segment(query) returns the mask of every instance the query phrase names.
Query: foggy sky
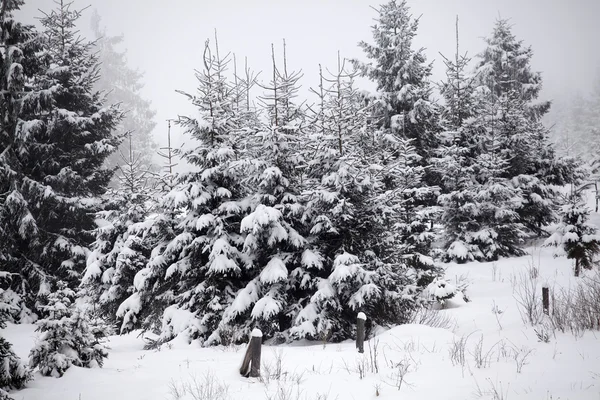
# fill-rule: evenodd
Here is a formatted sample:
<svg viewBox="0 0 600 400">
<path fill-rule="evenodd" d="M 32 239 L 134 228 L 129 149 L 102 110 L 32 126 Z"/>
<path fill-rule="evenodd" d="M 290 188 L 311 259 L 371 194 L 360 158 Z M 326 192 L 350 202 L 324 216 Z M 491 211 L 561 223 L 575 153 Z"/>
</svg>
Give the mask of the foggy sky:
<svg viewBox="0 0 600 400">
<path fill-rule="evenodd" d="M 200 69 L 204 40 L 214 37 L 214 29 L 218 30 L 219 46 L 222 54 L 230 51 L 235 53 L 239 62 L 246 56 L 252 69 L 264 71 L 260 76 L 266 81 L 269 75 L 271 43 L 275 43 L 276 51 L 280 57 L 282 38 L 286 38 L 289 70 L 303 69 L 303 94 L 309 86 L 317 87 L 318 64 L 335 69 L 338 49 L 343 57 L 365 59 L 357 45 L 360 40 L 371 42 L 371 28 L 376 12 L 369 7 L 377 6 L 385 0 L 145 0 L 75 0 L 74 6 L 80 8 L 91 5 L 82 18 L 80 29 L 82 34 L 91 36 L 89 27 L 92 8 L 96 8 L 109 35 L 123 34 L 130 65 L 145 71 L 143 95 L 150 100 L 157 111 L 157 126 L 155 134 L 160 144 L 165 143 L 166 119 L 193 112 L 187 100 L 174 90 L 179 89 L 194 93 L 196 86 L 194 69 Z M 570 91 L 585 92 L 593 80 L 600 76 L 600 0 L 408 0 L 414 16 L 422 15 L 415 45 L 425 47 L 429 60 L 435 60 L 433 81 L 441 81 L 444 77 L 444 67 L 439 51 L 450 58 L 455 50 L 454 22 L 457 14 L 460 20 L 460 50 L 473 56 L 484 48 L 482 37 L 489 35 L 497 17 L 510 18 L 515 36 L 534 48 L 533 69 L 543 72 L 544 86 L 542 97 L 552 100 Z M 53 0 L 26 0 L 26 4 L 19 16 L 22 21 L 34 23 L 40 9 L 47 11 L 53 7 Z M 184 140 L 179 132 L 173 131 L 176 145 Z"/>
</svg>

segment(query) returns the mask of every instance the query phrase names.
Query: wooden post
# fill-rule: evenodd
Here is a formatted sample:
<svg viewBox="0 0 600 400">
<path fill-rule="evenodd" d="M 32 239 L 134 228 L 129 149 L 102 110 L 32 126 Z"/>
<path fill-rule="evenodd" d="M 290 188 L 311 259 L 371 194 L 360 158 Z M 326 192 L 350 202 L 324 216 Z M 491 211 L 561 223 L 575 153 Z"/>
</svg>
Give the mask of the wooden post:
<svg viewBox="0 0 600 400">
<path fill-rule="evenodd" d="M 542 288 L 542 296 L 543 308 L 543 312 L 547 315 L 549 315 L 549 289 L 548 287 L 544 285 Z"/>
<path fill-rule="evenodd" d="M 252 331 L 252 337 L 250 342 L 251 354 L 252 354 L 251 365 L 250 377 L 260 377 L 261 350 L 262 338 L 262 333 L 260 329 L 256 328 Z"/>
<path fill-rule="evenodd" d="M 259 329 L 255 328 L 251 334 L 251 339 L 247 348 L 242 364 L 240 368 L 240 374 L 245 377 L 260 377 L 261 350 L 262 338 L 262 333 Z"/>
<path fill-rule="evenodd" d="M 359 312 L 357 316 L 357 329 L 356 346 L 357 348 L 359 353 L 364 353 L 365 326 L 366 319 L 366 315 L 362 312 Z"/>
</svg>

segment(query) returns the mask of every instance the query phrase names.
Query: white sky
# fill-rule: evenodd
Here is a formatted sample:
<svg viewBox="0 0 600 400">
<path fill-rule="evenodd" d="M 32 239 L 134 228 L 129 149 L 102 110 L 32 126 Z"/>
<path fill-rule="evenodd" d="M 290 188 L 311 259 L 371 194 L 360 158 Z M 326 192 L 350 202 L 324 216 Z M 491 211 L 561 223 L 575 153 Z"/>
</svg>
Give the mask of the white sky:
<svg viewBox="0 0 600 400">
<path fill-rule="evenodd" d="M 144 96 L 151 100 L 157 112 L 157 138 L 162 144 L 166 135 L 166 119 L 192 111 L 183 96 L 175 93 L 176 89 L 195 92 L 194 68 L 200 69 L 203 45 L 206 38 L 213 38 L 214 28 L 218 30 L 221 53 L 234 52 L 240 61 L 247 55 L 251 68 L 264 71 L 261 75 L 266 80 L 269 75 L 271 42 L 281 54 L 281 39 L 286 38 L 289 70 L 304 70 L 303 90 L 317 85 L 318 64 L 322 63 L 324 67 L 335 68 L 338 49 L 344 57 L 363 57 L 357 43 L 361 40 L 371 41 L 371 26 L 376 13 L 369 7 L 381 4 L 383 0 L 75 0 L 75 6 L 81 8 L 89 4 L 98 10 L 109 35 L 124 34 L 130 64 L 145 71 Z M 557 98 L 572 89 L 585 92 L 589 83 L 600 75 L 600 0 L 408 0 L 414 16 L 422 15 L 416 45 L 426 47 L 429 60 L 434 60 L 434 81 L 441 81 L 444 76 L 444 67 L 438 52 L 452 57 L 455 47 L 454 21 L 458 13 L 460 20 L 461 51 L 474 55 L 484 48 L 482 37 L 490 34 L 495 20 L 500 16 L 512 19 L 514 33 L 534 50 L 533 68 L 543 72 L 545 98 Z M 53 7 L 53 0 L 28 0 L 20 15 L 25 22 L 33 22 L 40 9 L 47 11 Z M 90 9 L 83 16 L 80 29 L 84 35 L 89 34 Z M 174 130 L 174 143 L 182 143 L 181 135 Z"/>
</svg>

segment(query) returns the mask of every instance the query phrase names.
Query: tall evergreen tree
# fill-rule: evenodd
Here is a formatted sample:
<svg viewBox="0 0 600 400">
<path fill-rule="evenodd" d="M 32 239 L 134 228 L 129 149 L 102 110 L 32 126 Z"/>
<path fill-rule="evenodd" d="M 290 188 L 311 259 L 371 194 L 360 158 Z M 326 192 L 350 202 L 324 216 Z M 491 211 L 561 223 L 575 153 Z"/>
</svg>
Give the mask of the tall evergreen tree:
<svg viewBox="0 0 600 400">
<path fill-rule="evenodd" d="M 146 100 L 141 93 L 144 85 L 142 81 L 144 74 L 138 69 L 131 68 L 128 63 L 126 50 L 122 48 L 124 39 L 123 35 L 109 36 L 106 31 L 101 25 L 101 18 L 95 10 L 92 19 L 92 29 L 94 36 L 94 46 L 100 65 L 100 74 L 94 86 L 96 90 L 103 92 L 106 96 L 106 102 L 110 104 L 120 104 L 124 115 L 118 128 L 118 132 L 131 132 L 131 140 L 124 140 L 118 148 L 124 154 L 129 154 L 131 146 L 135 151 L 142 167 L 149 171 L 155 171 L 157 167 L 154 159 L 157 147 L 153 137 L 153 131 L 156 126 L 155 118 L 156 112 L 152 108 L 150 101 Z M 116 167 L 122 163 L 118 151 L 108 158 L 107 163 L 108 167 Z M 122 171 L 118 171 L 116 175 L 120 175 Z"/>
<path fill-rule="evenodd" d="M 23 2 L 14 0 L 2 0 L 0 4 L 0 241 L 0 329 L 7 327 L 5 322 L 19 320 L 27 309 L 23 303 L 23 299 L 14 292 L 20 284 L 20 270 L 15 264 L 18 259 L 14 247 L 22 246 L 32 233 L 29 229 L 28 222 L 32 217 L 30 212 L 22 207 L 22 197 L 16 188 L 20 175 L 20 150 L 23 140 L 16 135 L 20 111 L 23 103 L 34 90 L 27 83 L 38 71 L 39 64 L 35 55 L 39 48 L 37 34 L 32 26 L 23 25 L 14 19 L 13 12 L 19 9 Z M 21 388 L 31 378 L 31 374 L 14 352 L 11 345 L 4 337 L 0 337 L 0 400 L 11 400 L 8 390 Z"/>
<path fill-rule="evenodd" d="M 84 267 L 89 245 L 93 241 L 94 215 L 100 196 L 106 189 L 113 172 L 102 168 L 105 159 L 120 144 L 113 132 L 121 115 L 116 107 L 106 107 L 100 95 L 92 89 L 98 74 L 98 61 L 92 53 L 92 45 L 78 38 L 74 26 L 81 12 L 71 10 L 70 5 L 59 1 L 56 9 L 40 18 L 44 29 L 42 37 L 36 42 L 29 31 L 18 28 L 2 32 L 14 32 L 3 41 L 10 46 L 3 59 L 3 89 L 3 106 L 2 159 L 0 219 L 2 228 L 0 232 L 2 260 L 6 270 L 11 273 L 11 288 L 26 300 L 26 306 L 32 308 L 41 297 L 48 293 L 54 281 L 62 278 L 73 285 L 77 282 Z M 34 55 L 34 48 L 41 45 L 44 49 Z"/>
<path fill-rule="evenodd" d="M 523 202 L 518 211 L 519 217 L 528 230 L 538 234 L 542 232 L 542 227 L 553 221 L 556 217 L 554 205 L 557 193 L 550 185 L 564 185 L 571 174 L 567 172 L 573 165 L 557 158 L 548 137 L 548 132 L 541 122 L 541 118 L 549 110 L 550 102 L 537 100 L 543 83 L 541 74 L 531 70 L 532 48 L 526 46 L 512 34 L 508 20 L 498 20 L 490 37 L 485 40 L 487 45 L 484 51 L 480 54 L 476 69 L 476 75 L 480 85 L 488 89 L 491 97 L 490 101 L 497 108 L 494 117 L 489 122 L 494 133 L 502 156 L 508 163 L 506 170 L 502 173 L 502 177 L 509 179 L 516 188 L 522 192 Z"/>
<path fill-rule="evenodd" d="M 433 151 L 438 145 L 437 135 L 439 131 L 438 120 L 438 108 L 431 100 L 432 88 L 428 80 L 431 75 L 432 64 L 427 62 L 424 48 L 414 50 L 413 41 L 417 33 L 419 20 L 412 17 L 406 0 L 391 0 L 378 8 L 376 22 L 372 29 L 374 43 L 360 42 L 359 44 L 370 61 L 364 62 L 353 60 L 354 65 L 367 77 L 377 84 L 377 102 L 378 106 L 375 110 L 377 125 L 387 129 L 391 129 L 393 133 L 407 139 L 411 139 L 424 165 Z"/>
<path fill-rule="evenodd" d="M 149 182 L 149 174 L 144 165 L 140 154 L 134 151 L 130 142 L 129 155 L 122 155 L 122 164 L 119 168 L 121 172 L 119 178 L 121 190 L 109 190 L 105 196 L 103 209 L 97 213 L 97 221 L 103 221 L 96 231 L 96 239 L 87 260 L 87 266 L 81 283 L 93 306 L 103 318 L 112 321 L 116 320 L 116 312 L 121 303 L 134 292 L 134 278 L 137 272 L 145 267 L 151 252 L 148 241 L 139 233 L 144 231 L 144 221 L 152 210 L 152 191 Z M 131 132 L 128 137 L 131 141 Z"/>
<path fill-rule="evenodd" d="M 246 142 L 246 178 L 243 185 L 253 190 L 248 198 L 250 206 L 249 213 L 241 222 L 241 232 L 245 235 L 243 253 L 247 274 L 253 277 L 236 296 L 231 306 L 226 309 L 221 327 L 233 324 L 241 335 L 236 334 L 235 341 L 241 340 L 249 334 L 253 326 L 260 327 L 264 335 L 270 337 L 288 330 L 298 309 L 293 290 L 298 283 L 298 277 L 293 273 L 300 264 L 301 255 L 306 241 L 300 232 L 302 225 L 300 221 L 303 208 L 300 200 L 301 188 L 301 168 L 304 164 L 302 143 L 306 135 L 302 126 L 305 118 L 303 108 L 295 103 L 301 72 L 288 71 L 284 41 L 283 68 L 278 68 L 272 45 L 272 78 L 268 85 L 261 85 L 266 93 L 259 99 L 266 113 L 265 120 Z"/>
<path fill-rule="evenodd" d="M 197 338 L 219 342 L 226 342 L 225 332 L 216 332 L 225 307 L 232 302 L 233 296 L 238 289 L 244 273 L 244 260 L 241 253 L 242 239 L 239 232 L 242 216 L 249 206 L 244 201 L 245 193 L 237 163 L 240 134 L 236 135 L 238 125 L 232 104 L 233 92 L 226 76 L 229 56 L 221 57 L 217 46 L 211 47 L 207 40 L 203 58 L 204 68 L 196 73 L 198 81 L 198 95 L 184 93 L 198 110 L 198 117 L 181 117 L 178 122 L 196 141 L 197 147 L 184 153 L 185 160 L 195 167 L 195 171 L 181 175 L 177 185 L 165 198 L 163 205 L 167 216 L 176 216 L 171 237 L 158 243 L 152 252 L 148 266 L 136 275 L 136 292 L 122 304 L 118 311 L 119 315 L 143 313 L 145 308 L 150 315 L 142 323 L 148 327 L 153 321 L 162 320 L 162 340 L 169 340 L 180 331 L 174 332 L 170 323 L 176 313 L 189 315 L 188 333 L 191 339 Z"/>
<path fill-rule="evenodd" d="M 294 325 L 290 331 L 293 337 L 340 340 L 351 335 L 356 312 L 365 311 L 376 325 L 400 323 L 414 305 L 412 296 L 417 292 L 416 275 L 402 256 L 414 256 L 416 251 L 401 246 L 409 244 L 400 218 L 404 205 L 405 196 L 414 186 L 402 187 L 391 181 L 407 172 L 399 157 L 392 161 L 389 154 L 397 154 L 398 139 L 384 128 L 375 130 L 373 125 L 368 123 L 369 111 L 354 84 L 355 72 L 347 73 L 340 62 L 337 73 L 325 80 L 331 86 L 317 92 L 323 109 L 316 111 L 316 123 L 307 147 L 315 154 L 307 162 L 309 166 L 309 187 L 306 193 L 307 201 L 303 219 L 310 229 L 298 272 L 301 284 L 297 302 L 303 307 L 295 317 Z M 407 163 L 412 168 L 418 157 L 412 147 L 407 147 Z"/>
</svg>

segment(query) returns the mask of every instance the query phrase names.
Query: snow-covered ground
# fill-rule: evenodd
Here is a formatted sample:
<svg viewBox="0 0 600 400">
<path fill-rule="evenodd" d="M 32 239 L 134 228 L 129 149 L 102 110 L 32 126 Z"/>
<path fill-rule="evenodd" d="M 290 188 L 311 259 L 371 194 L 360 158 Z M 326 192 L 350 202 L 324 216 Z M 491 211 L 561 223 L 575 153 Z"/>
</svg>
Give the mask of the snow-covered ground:
<svg viewBox="0 0 600 400">
<path fill-rule="evenodd" d="M 495 400 L 600 400 L 600 331 L 589 331 L 577 336 L 532 326 L 524 322 L 519 307 L 519 282 L 531 283 L 531 271 L 534 267 L 539 275 L 535 280 L 537 296 L 541 299 L 541 286 L 548 286 L 552 292 L 575 287 L 581 279 L 572 277 L 572 262 L 563 257 L 554 259 L 552 248 L 530 247 L 528 256 L 506 259 L 491 263 L 445 264 L 448 283 L 458 287 L 465 282 L 470 283 L 465 293 L 470 301 L 465 303 L 460 294 L 449 300 L 438 314 L 441 328 L 415 324 L 403 325 L 378 334 L 366 343 L 364 355 L 357 354 L 354 342 L 334 343 L 295 343 L 291 345 L 262 346 L 262 379 L 241 377 L 238 372 L 246 346 L 203 348 L 176 340 L 158 350 L 142 350 L 145 342 L 137 333 L 111 337 L 109 343 L 109 357 L 102 368 L 90 369 L 71 367 L 62 378 L 42 377 L 38 373 L 25 389 L 10 394 L 17 400 L 233 400 L 241 399 L 274 400 L 363 400 L 367 399 L 442 400 L 488 399 Z M 17 355 L 26 360 L 36 338 L 33 325 L 10 325 L 1 332 L 12 344 Z M 591 212 L 590 221 L 600 227 L 600 214 Z M 535 331 L 548 334 L 548 343 L 539 339 Z M 593 211 L 595 204 L 591 191 L 588 196 L 588 205 Z M 183 394 L 185 386 L 197 395 Z"/>
<path fill-rule="evenodd" d="M 514 278 L 522 273 L 528 276 L 531 265 L 539 267 L 538 290 L 544 282 L 553 290 L 575 284 L 569 259 L 552 257 L 552 249 L 531 248 L 531 256 L 502 260 L 492 263 L 447 264 L 446 275 L 450 283 L 465 277 L 471 284 L 466 291 L 470 301 L 465 303 L 459 295 L 448 302 L 439 315 L 450 320 L 445 329 L 415 324 L 398 326 L 371 339 L 363 355 L 358 354 L 353 342 L 335 343 L 300 343 L 278 346 L 263 346 L 263 380 L 240 377 L 238 370 L 245 350 L 244 346 L 204 348 L 176 342 L 157 351 L 143 351 L 144 341 L 135 334 L 111 337 L 109 357 L 103 368 L 87 369 L 73 367 L 60 379 L 37 375 L 27 388 L 13 394 L 15 399 L 36 400 L 158 400 L 175 398 L 173 389 L 194 381 L 201 385 L 209 381 L 217 392 L 222 385 L 225 397 L 197 397 L 201 399 L 340 399 L 476 399 L 543 399 L 600 400 L 600 332 L 587 332 L 581 337 L 559 332 L 551 334 L 548 343 L 539 340 L 533 327 L 522 321 L 513 289 Z M 36 338 L 32 325 L 11 325 L 1 333 L 14 344 L 16 353 L 25 359 Z M 460 341 L 466 339 L 463 363 L 460 356 Z M 180 399 L 195 399 L 188 395 Z"/>
</svg>

